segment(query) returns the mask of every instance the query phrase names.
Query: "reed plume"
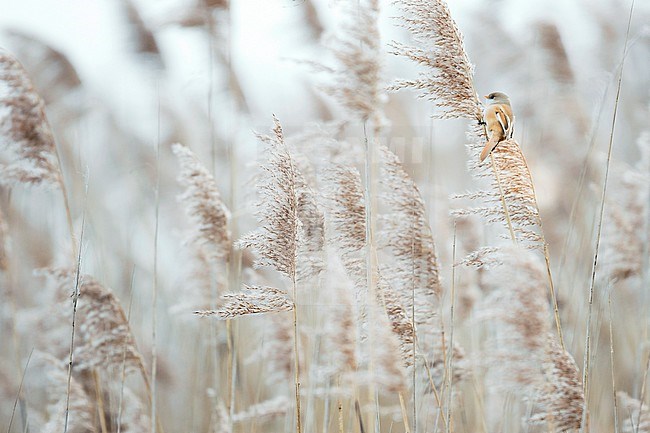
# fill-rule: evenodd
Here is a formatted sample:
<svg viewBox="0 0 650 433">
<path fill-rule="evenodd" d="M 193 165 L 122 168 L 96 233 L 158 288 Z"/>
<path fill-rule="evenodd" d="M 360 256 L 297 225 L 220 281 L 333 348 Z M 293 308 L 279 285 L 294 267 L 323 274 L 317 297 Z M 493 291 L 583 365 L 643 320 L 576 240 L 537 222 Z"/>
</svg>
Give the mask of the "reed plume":
<svg viewBox="0 0 650 433">
<path fill-rule="evenodd" d="M 197 309 L 207 310 L 215 307 L 215 300 L 223 289 L 227 264 L 230 258 L 232 241 L 229 227 L 230 213 L 223 201 L 213 176 L 190 149 L 178 143 L 172 146 L 172 151 L 177 158 L 181 169 L 177 179 L 184 190 L 178 197 L 184 208 L 192 227 L 187 242 L 192 265 L 187 278 L 188 282 L 182 290 L 186 295 L 172 308 L 182 311 Z"/>
<path fill-rule="evenodd" d="M 56 154 L 56 146 L 52 132 L 45 113 L 45 104 L 33 86 L 26 72 L 20 63 L 12 55 L 5 51 L 0 51 L 0 106 L 4 112 L 0 122 L 1 143 L 13 154 L 11 162 L 3 167 L 0 182 L 7 184 L 23 183 L 33 185 L 46 185 L 59 187 L 62 181 Z"/>
<path fill-rule="evenodd" d="M 243 411 L 234 414 L 232 418 L 234 423 L 240 423 L 253 420 L 258 421 L 285 415 L 291 402 L 284 396 L 278 396 L 250 406 Z"/>
<path fill-rule="evenodd" d="M 270 267 L 290 279 L 300 279 L 320 273 L 323 265 L 320 260 L 309 259 L 322 248 L 322 218 L 312 191 L 297 168 L 285 144 L 283 131 L 278 119 L 274 117 L 273 136 L 258 135 L 258 139 L 267 145 L 267 163 L 261 166 L 261 172 L 257 186 L 261 199 L 257 204 L 256 216 L 260 227 L 251 233 L 242 237 L 237 243 L 239 248 L 251 248 L 258 254 L 255 267 Z M 304 256 L 307 260 L 299 270 L 297 258 L 302 247 L 311 254 Z"/>
<path fill-rule="evenodd" d="M 491 189 L 478 191 L 471 193 L 456 195 L 456 199 L 480 200 L 484 205 L 479 207 L 457 210 L 452 213 L 458 217 L 470 215 L 478 215 L 489 223 L 498 223 L 511 233 L 512 240 L 520 243 L 524 246 L 544 250 L 546 246 L 541 229 L 541 220 L 537 204 L 534 186 L 527 164 L 517 140 L 509 139 L 500 143 L 493 152 L 495 172 L 488 172 L 479 169 L 474 161 L 470 161 L 470 165 L 478 178 L 488 177 L 491 184 Z M 479 149 L 481 145 L 475 142 L 471 153 Z M 507 211 L 504 219 L 504 205 Z"/>
<path fill-rule="evenodd" d="M 176 142 L 171 148 L 179 162 L 181 169 L 178 179 L 179 184 L 183 186 L 186 190 L 177 198 L 183 203 L 188 217 L 192 224 L 193 230 L 189 242 L 204 248 L 210 259 L 216 259 L 227 258 L 230 252 L 231 236 L 228 226 L 230 218 L 230 212 L 224 204 L 213 176 L 190 149 Z"/>
<path fill-rule="evenodd" d="M 78 99 L 74 98 L 82 86 L 82 82 L 73 64 L 63 51 L 57 49 L 45 40 L 36 37 L 32 34 L 24 33 L 15 29 L 7 31 L 12 49 L 16 56 L 21 59 L 21 63 L 29 73 L 33 85 L 39 92 L 46 105 L 54 104 L 64 101 L 65 108 L 63 118 L 70 115 L 70 111 L 76 115 L 80 108 Z M 55 117 L 53 121 L 60 117 L 57 113 L 53 113 Z"/>
<path fill-rule="evenodd" d="M 322 218 L 313 193 L 302 175 L 298 170 L 285 142 L 283 130 L 278 119 L 274 116 L 273 136 L 258 135 L 259 140 L 267 145 L 267 162 L 260 167 L 262 172 L 258 180 L 257 188 L 261 199 L 257 204 L 256 214 L 259 225 L 258 229 L 240 239 L 237 244 L 241 248 L 252 248 L 258 256 L 256 267 L 270 267 L 291 280 L 293 309 L 294 378 L 296 410 L 296 428 L 298 433 L 302 433 L 300 390 L 300 364 L 298 339 L 297 286 L 298 282 L 322 272 L 324 266 L 318 255 L 322 247 Z M 299 263 L 303 258 L 304 251 L 304 263 Z"/>
<path fill-rule="evenodd" d="M 391 253 L 395 260 L 388 265 L 391 280 L 400 295 L 400 300 L 416 327 L 421 327 L 422 334 L 428 334 L 433 331 L 440 332 L 440 322 L 434 324 L 435 318 L 439 318 L 440 298 L 442 290 L 439 275 L 439 267 L 432 233 L 427 218 L 425 206 L 417 186 L 405 171 L 397 156 L 383 145 L 380 149 L 381 161 L 381 181 L 384 187 L 380 196 L 388 211 L 381 216 L 385 227 L 382 231 L 382 246 Z"/>
<path fill-rule="evenodd" d="M 355 168 L 335 164 L 326 172 L 324 180 L 324 191 L 330 240 L 339 252 L 342 263 L 355 287 L 355 299 L 357 316 L 361 322 L 360 340 L 364 340 L 369 336 L 368 332 L 374 332 L 377 337 L 384 332 L 380 330 L 371 331 L 373 327 L 380 326 L 384 321 L 376 323 L 367 323 L 369 311 L 377 302 L 384 307 L 384 313 L 375 313 L 389 316 L 387 321 L 399 341 L 398 347 L 404 366 L 413 366 L 413 352 L 414 330 L 413 325 L 393 288 L 388 283 L 377 270 L 374 280 L 377 284 L 373 289 L 376 299 L 369 299 L 366 260 L 366 209 L 360 175 Z M 404 377 L 403 372 L 398 373 L 393 367 L 387 367 L 386 372 L 388 378 L 391 371 L 397 375 L 390 382 L 392 386 Z M 392 366 L 395 362 L 387 358 L 385 353 L 382 360 L 388 366 Z"/>
<path fill-rule="evenodd" d="M 424 67 L 416 80 L 397 80 L 388 90 L 412 89 L 420 92 L 420 96 L 432 102 L 438 110 L 433 116 L 440 119 L 455 118 L 482 119 L 482 108 L 474 87 L 473 78 L 474 69 L 464 48 L 463 37 L 451 15 L 445 0 L 399 0 L 395 3 L 405 14 L 399 17 L 402 27 L 406 28 L 412 35 L 415 45 L 408 45 L 396 42 L 392 42 L 393 54 L 403 56 Z"/>
<path fill-rule="evenodd" d="M 119 301 L 110 289 L 103 287 L 99 282 L 89 275 L 82 275 L 79 287 L 79 297 L 77 305 L 77 315 L 78 331 L 75 337 L 74 357 L 76 370 L 85 371 L 97 368 L 120 373 L 123 367 L 128 371 L 141 371 L 146 382 L 146 374 L 142 356 L 137 348 L 136 342 L 125 314 Z M 40 271 L 56 284 L 58 294 L 64 299 L 72 294 L 75 285 L 76 271 L 72 269 L 56 268 L 51 268 Z"/>
<path fill-rule="evenodd" d="M 350 282 L 343 270 L 338 268 L 330 269 L 328 275 L 332 276 L 330 286 L 326 289 L 336 298 L 336 305 L 330 316 L 326 320 L 323 329 L 323 342 L 324 352 L 327 356 L 326 360 L 320 367 L 326 374 L 333 375 L 356 371 L 358 364 L 356 318 L 354 302 L 349 289 Z M 331 254 L 337 254 L 332 248 Z"/>
<path fill-rule="evenodd" d="M 549 334 L 547 338 L 546 356 L 543 362 L 544 380 L 544 385 L 540 388 L 537 402 L 542 406 L 543 412 L 531 417 L 531 422 L 537 422 L 544 421 L 553 426 L 554 430 L 562 432 L 573 429 L 580 429 L 582 420 L 584 401 L 584 394 L 579 370 L 573 356 L 560 346 L 553 335 Z"/>
<path fill-rule="evenodd" d="M 489 284 L 493 289 L 480 308 L 479 317 L 495 326 L 495 336 L 489 345 L 489 350 L 493 383 L 492 391 L 509 390 L 521 396 L 532 395 L 542 380 L 540 372 L 546 355 L 547 337 L 549 330 L 549 311 L 545 296 L 545 277 L 543 268 L 534 254 L 518 247 L 503 248 L 499 253 L 501 265 L 488 272 Z"/>
<path fill-rule="evenodd" d="M 481 215 L 489 222 L 504 222 L 514 242 L 521 240 L 535 244 L 544 244 L 542 238 L 530 227 L 541 227 L 532 181 L 526 162 L 516 142 L 512 139 L 499 144 L 500 158 L 494 153 L 495 165 L 478 165 L 478 156 L 488 136 L 483 125 L 483 107 L 475 90 L 473 78 L 473 67 L 465 50 L 462 35 L 451 15 L 447 5 L 443 0 L 428 1 L 422 0 L 401 0 L 397 3 L 406 15 L 401 18 L 403 25 L 411 34 L 417 46 L 394 43 L 394 54 L 404 56 L 425 67 L 418 80 L 400 80 L 391 86 L 391 90 L 412 89 L 420 90 L 422 96 L 430 99 L 439 110 L 434 116 L 438 118 L 465 118 L 478 121 L 469 125 L 468 130 L 470 161 L 468 165 L 471 173 L 478 177 L 489 177 L 492 183 L 492 190 L 462 195 L 465 199 L 484 199 L 488 205 L 471 211 Z M 457 212 L 458 217 L 467 212 Z"/>
<path fill-rule="evenodd" d="M 613 187 L 617 189 L 617 194 L 608 201 L 607 213 L 602 239 L 602 270 L 599 272 L 606 285 L 608 281 L 621 281 L 634 277 L 641 278 L 647 266 L 648 248 L 650 241 L 650 204 L 650 132 L 646 132 L 639 137 L 637 144 L 641 156 L 634 167 L 623 166 Z"/>
<path fill-rule="evenodd" d="M 325 87 L 325 91 L 331 95 L 352 114 L 364 121 L 370 120 L 374 126 L 376 133 L 385 122 L 382 110 L 385 90 L 381 84 L 381 39 L 377 23 L 378 17 L 380 12 L 378 0 L 362 0 L 347 7 L 344 21 L 341 26 L 342 37 L 335 38 L 331 43 L 331 51 L 336 60 L 337 66 L 330 70 L 334 84 Z"/>
<path fill-rule="evenodd" d="M 195 314 L 202 317 L 216 316 L 220 319 L 230 319 L 242 316 L 254 314 L 271 313 L 283 311 L 292 311 L 295 306 L 284 290 L 266 286 L 252 286 L 244 285 L 243 291 L 236 293 L 227 293 L 221 296 L 221 302 L 224 304 L 217 310 L 206 310 L 196 311 Z"/>
<path fill-rule="evenodd" d="M 71 378 L 69 397 L 69 404 L 65 401 L 68 394 L 68 375 L 63 362 L 44 352 L 35 352 L 33 368 L 44 373 L 46 383 L 41 383 L 40 386 L 45 385 L 49 399 L 47 407 L 47 422 L 38 430 L 44 433 L 59 433 L 65 431 L 72 433 L 96 433 L 95 418 L 95 404 L 89 397 L 83 387 L 75 378 Z M 67 424 L 66 421 L 66 408 L 67 410 Z"/>
</svg>

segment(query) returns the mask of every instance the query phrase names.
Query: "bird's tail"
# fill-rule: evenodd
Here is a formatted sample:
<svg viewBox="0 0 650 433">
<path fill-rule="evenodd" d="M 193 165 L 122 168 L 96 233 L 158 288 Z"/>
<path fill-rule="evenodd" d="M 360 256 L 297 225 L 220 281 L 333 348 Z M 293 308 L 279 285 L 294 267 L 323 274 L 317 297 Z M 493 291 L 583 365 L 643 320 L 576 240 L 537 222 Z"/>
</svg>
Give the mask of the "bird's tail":
<svg viewBox="0 0 650 433">
<path fill-rule="evenodd" d="M 491 152 L 495 149 L 499 142 L 498 137 L 497 137 L 493 135 L 493 136 L 485 145 L 480 155 L 480 162 L 483 162 Z"/>
</svg>

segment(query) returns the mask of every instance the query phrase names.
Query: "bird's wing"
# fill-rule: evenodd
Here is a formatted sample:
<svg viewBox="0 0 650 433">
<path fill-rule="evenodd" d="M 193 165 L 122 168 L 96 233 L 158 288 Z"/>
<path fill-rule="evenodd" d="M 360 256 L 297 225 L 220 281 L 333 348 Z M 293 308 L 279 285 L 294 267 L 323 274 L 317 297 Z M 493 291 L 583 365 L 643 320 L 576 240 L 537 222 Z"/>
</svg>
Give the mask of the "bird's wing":
<svg viewBox="0 0 650 433">
<path fill-rule="evenodd" d="M 501 107 L 497 107 L 495 111 L 495 115 L 502 129 L 504 137 L 507 137 L 511 127 L 512 123 L 510 118 L 506 112 Z"/>
</svg>

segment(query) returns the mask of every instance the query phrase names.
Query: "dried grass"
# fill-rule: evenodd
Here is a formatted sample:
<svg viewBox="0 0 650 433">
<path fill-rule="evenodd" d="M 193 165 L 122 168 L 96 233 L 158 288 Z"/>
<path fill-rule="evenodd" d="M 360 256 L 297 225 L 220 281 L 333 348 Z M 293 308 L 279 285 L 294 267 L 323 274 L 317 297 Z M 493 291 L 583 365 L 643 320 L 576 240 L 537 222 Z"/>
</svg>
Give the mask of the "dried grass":
<svg viewBox="0 0 650 433">
<path fill-rule="evenodd" d="M 61 178 L 56 155 L 56 146 L 53 135 L 45 114 L 45 104 L 33 86 L 23 67 L 12 55 L 5 51 L 0 51 L 0 126 L 1 142 L 13 155 L 13 161 L 3 167 L 0 181 L 6 184 L 25 183 L 23 184 L 60 186 Z"/>
</svg>

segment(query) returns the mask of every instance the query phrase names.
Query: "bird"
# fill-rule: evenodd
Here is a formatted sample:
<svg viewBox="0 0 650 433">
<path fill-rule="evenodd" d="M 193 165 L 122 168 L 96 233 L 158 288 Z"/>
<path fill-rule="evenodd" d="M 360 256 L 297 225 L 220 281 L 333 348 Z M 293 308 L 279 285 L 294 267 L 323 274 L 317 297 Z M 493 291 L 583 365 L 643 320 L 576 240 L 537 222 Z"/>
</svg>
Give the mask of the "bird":
<svg viewBox="0 0 650 433">
<path fill-rule="evenodd" d="M 483 162 L 487 157 L 497 146 L 502 141 L 513 137 L 514 129 L 514 117 L 509 97 L 505 93 L 499 92 L 492 92 L 484 97 L 488 101 L 488 105 L 485 110 L 484 116 L 488 137 L 488 141 L 484 147 L 480 155 L 480 162 Z"/>
</svg>

